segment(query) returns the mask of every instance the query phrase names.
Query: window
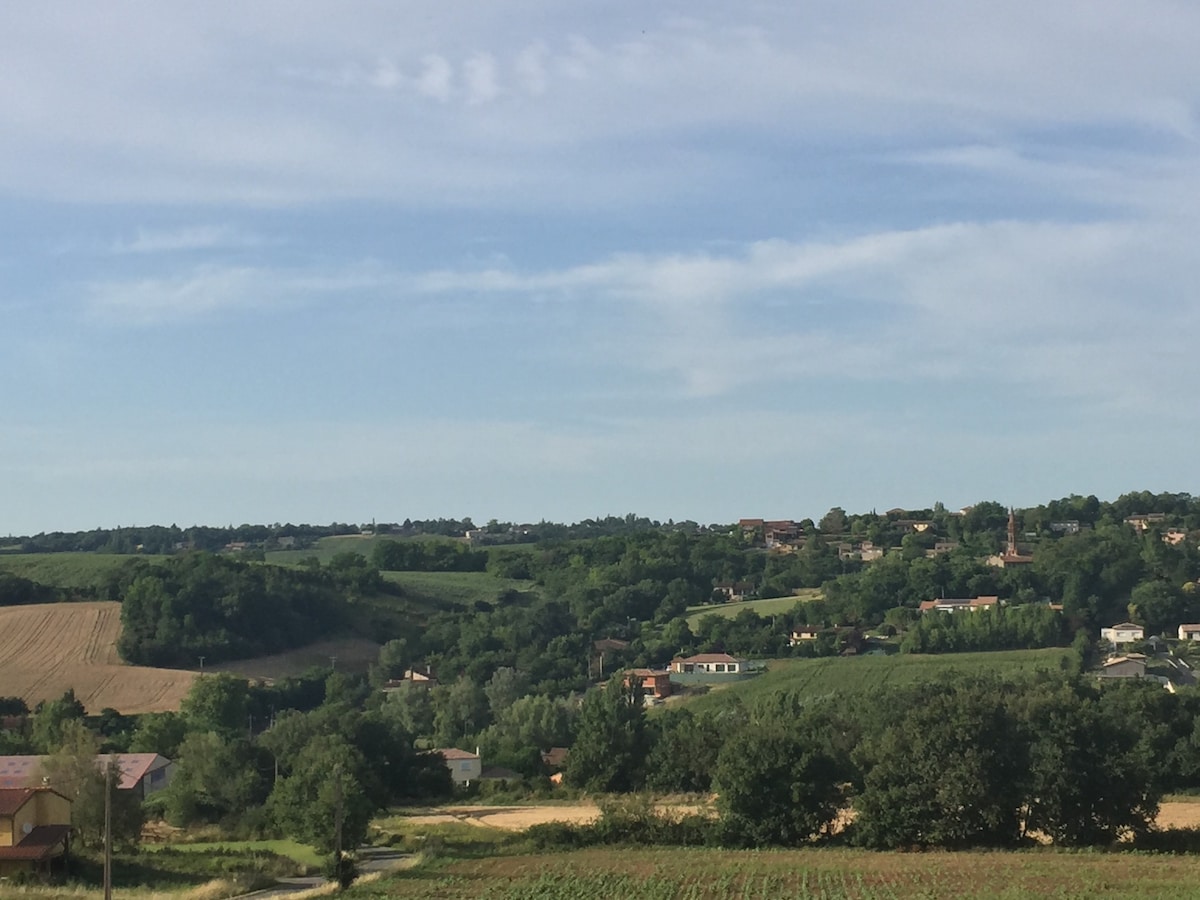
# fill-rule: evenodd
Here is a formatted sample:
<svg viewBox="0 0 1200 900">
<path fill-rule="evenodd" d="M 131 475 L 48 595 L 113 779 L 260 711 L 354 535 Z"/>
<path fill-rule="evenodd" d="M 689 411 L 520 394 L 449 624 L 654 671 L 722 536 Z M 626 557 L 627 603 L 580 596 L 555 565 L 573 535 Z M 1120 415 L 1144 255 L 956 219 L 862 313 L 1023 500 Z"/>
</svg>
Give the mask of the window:
<svg viewBox="0 0 1200 900">
<path fill-rule="evenodd" d="M 462 761 L 460 764 L 460 771 L 465 772 L 470 771 L 471 767 L 470 761 Z"/>
<path fill-rule="evenodd" d="M 725 664 L 719 663 L 715 665 L 715 672 L 725 672 Z"/>
</svg>

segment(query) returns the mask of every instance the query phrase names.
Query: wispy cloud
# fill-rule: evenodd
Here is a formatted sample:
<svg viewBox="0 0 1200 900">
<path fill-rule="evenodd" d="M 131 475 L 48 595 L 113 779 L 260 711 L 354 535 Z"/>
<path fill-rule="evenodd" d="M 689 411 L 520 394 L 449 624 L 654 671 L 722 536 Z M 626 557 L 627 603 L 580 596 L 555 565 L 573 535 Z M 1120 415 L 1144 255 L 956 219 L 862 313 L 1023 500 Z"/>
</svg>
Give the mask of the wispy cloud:
<svg viewBox="0 0 1200 900">
<path fill-rule="evenodd" d="M 0 45 L 15 80 L 0 102 L 7 143 L 0 185 L 14 194 L 112 202 L 114 195 L 159 203 L 216 201 L 244 205 L 384 197 L 416 204 L 449 196 L 559 206 L 567 194 L 549 173 L 560 166 L 575 176 L 572 202 L 603 203 L 643 174 L 657 179 L 659 195 L 687 190 L 722 162 L 719 150 L 693 144 L 695 134 L 763 136 L 788 153 L 869 141 L 909 148 L 1018 143 L 1030 137 L 1075 146 L 1094 130 L 1127 131 L 1178 144 L 1177 152 L 1196 169 L 1199 11 L 1164 0 L 1151 0 L 1134 11 L 1115 0 L 1050 6 L 1026 1 L 969 10 L 948 0 L 899 13 L 886 3 L 861 0 L 829 9 L 729 8 L 713 3 L 628 8 L 634 14 L 592 18 L 568 9 L 481 10 L 468 27 L 453 12 L 428 12 L 415 32 L 401 10 L 378 6 L 332 21 L 313 4 L 291 4 L 286 29 L 267 29 L 263 16 L 226 10 L 227 29 L 208 29 L 195 8 L 134 15 L 132 6 L 101 15 L 82 6 L 54 23 L 35 12 L 13 13 Z M 77 45 L 82 32 L 94 38 L 71 59 L 44 49 Z M 661 169 L 655 162 L 683 141 L 695 148 Z M 613 145 L 637 145 L 641 153 L 612 153 Z M 140 39 L 123 41 L 133 20 Z"/>
<path fill-rule="evenodd" d="M 383 276 L 370 266 L 350 267 L 331 272 L 318 272 L 249 266 L 202 265 L 173 276 L 97 281 L 86 287 L 85 304 L 93 318 L 114 325 L 154 326 L 177 323 L 222 313 L 239 313 L 273 307 L 282 309 L 298 307 L 321 297 L 341 297 L 356 292 L 371 291 L 391 282 L 391 276 Z"/>
<path fill-rule="evenodd" d="M 552 302 L 570 309 L 561 326 L 578 332 L 559 336 L 581 348 L 581 366 L 647 372 L 687 397 L 719 397 L 744 389 L 819 378 L 933 385 L 973 379 L 1034 389 L 1044 394 L 1126 406 L 1178 400 L 1169 372 L 1180 364 L 1200 316 L 1187 288 L 1199 275 L 1187 237 L 1163 226 L 1132 222 L 1067 223 L 1003 221 L 953 224 L 871 233 L 829 241 L 758 241 L 723 251 L 682 254 L 619 254 L 574 267 L 523 270 L 510 264 L 496 268 L 410 272 L 375 264 L 320 270 L 210 266 L 191 269 L 175 277 L 96 283 L 88 294 L 91 311 L 105 320 L 147 325 L 266 307 L 370 301 L 382 316 L 432 297 L 454 301 L 441 312 L 426 302 L 426 319 L 443 314 L 452 330 L 467 327 L 472 303 L 481 314 L 501 299 L 510 312 Z M 1149 378 L 1131 379 L 1119 369 L 1083 365 L 1086 356 L 1112 355 L 1120 348 L 1144 359 L 1138 366 Z M 1138 290 L 1153 301 L 1131 306 L 1129 291 Z"/>
<path fill-rule="evenodd" d="M 197 225 L 171 229 L 138 229 L 133 237 L 118 239 L 112 246 L 112 252 L 119 254 L 164 253 L 197 251 L 224 248 L 241 248 L 260 247 L 268 242 L 261 236 L 247 233 L 230 225 Z"/>
</svg>

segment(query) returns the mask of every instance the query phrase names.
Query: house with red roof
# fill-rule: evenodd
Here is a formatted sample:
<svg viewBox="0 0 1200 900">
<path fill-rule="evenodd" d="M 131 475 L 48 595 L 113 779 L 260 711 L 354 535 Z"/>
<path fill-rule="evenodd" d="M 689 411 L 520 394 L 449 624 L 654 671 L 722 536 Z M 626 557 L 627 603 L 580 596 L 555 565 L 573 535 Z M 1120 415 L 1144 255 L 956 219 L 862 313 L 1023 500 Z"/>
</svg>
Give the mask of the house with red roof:
<svg viewBox="0 0 1200 900">
<path fill-rule="evenodd" d="M 95 757 L 97 770 L 104 771 L 111 760 L 116 766 L 117 779 L 115 785 L 118 790 L 136 790 L 143 799 L 151 794 L 168 786 L 174 771 L 174 762 L 156 753 L 130 753 L 126 754 L 100 754 Z M 41 784 L 43 764 L 50 757 L 31 755 L 0 756 L 0 788 L 36 787 Z"/>
<path fill-rule="evenodd" d="M 56 861 L 66 857 L 69 850 L 71 801 L 54 790 L 44 787 L 0 788 L 0 876 L 5 878 L 22 873 L 48 874 Z"/>
</svg>

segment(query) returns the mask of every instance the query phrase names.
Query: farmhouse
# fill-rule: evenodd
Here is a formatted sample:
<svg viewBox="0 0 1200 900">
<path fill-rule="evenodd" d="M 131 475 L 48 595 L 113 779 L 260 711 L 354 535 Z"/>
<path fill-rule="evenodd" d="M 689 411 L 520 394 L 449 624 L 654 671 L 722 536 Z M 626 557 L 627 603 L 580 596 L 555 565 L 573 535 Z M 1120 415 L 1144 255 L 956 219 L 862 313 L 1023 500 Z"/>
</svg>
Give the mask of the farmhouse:
<svg viewBox="0 0 1200 900">
<path fill-rule="evenodd" d="M 714 592 L 722 594 L 727 602 L 739 602 L 743 600 L 754 592 L 755 586 L 754 582 L 744 581 L 736 582 L 720 582 L 714 585 Z"/>
<path fill-rule="evenodd" d="M 442 748 L 432 751 L 442 756 L 450 773 L 452 781 L 460 785 L 465 785 L 479 779 L 482 773 L 482 764 L 480 755 L 455 748 Z"/>
<path fill-rule="evenodd" d="M 1128 656 L 1114 657 L 1103 664 L 1099 672 L 1099 677 L 1104 678 L 1126 679 L 1133 678 L 1143 678 L 1146 674 L 1146 661 L 1144 657 L 1134 654 Z"/>
<path fill-rule="evenodd" d="M 175 763 L 159 754 L 149 753 L 129 754 L 100 754 L 95 757 L 96 768 L 102 771 L 111 762 L 115 764 L 117 775 L 115 786 L 118 790 L 134 790 L 143 798 L 168 786 L 174 773 Z M 48 756 L 17 755 L 13 756 L 0 756 L 0 788 L 10 789 L 35 787 L 42 782 L 43 764 L 48 760 Z"/>
<path fill-rule="evenodd" d="M 639 685 L 647 701 L 664 699 L 672 694 L 669 670 L 657 670 L 646 668 L 636 668 L 626 673 L 625 680 L 626 684 L 632 682 Z"/>
<path fill-rule="evenodd" d="M 411 684 L 426 688 L 433 688 L 439 684 L 431 669 L 424 667 L 412 667 L 405 671 L 402 678 L 387 680 L 381 689 L 382 693 L 389 694 L 394 693 L 402 689 L 406 684 Z"/>
<path fill-rule="evenodd" d="M 1137 514 L 1129 516 L 1124 519 L 1125 524 L 1129 525 L 1136 531 L 1140 533 L 1147 531 L 1151 526 L 1160 524 L 1164 522 L 1166 518 L 1165 513 L 1149 513 L 1145 514 Z"/>
<path fill-rule="evenodd" d="M 818 635 L 821 630 L 819 626 L 807 625 L 798 626 L 792 631 L 789 642 L 789 646 L 796 646 L 808 641 L 815 641 Z"/>
<path fill-rule="evenodd" d="M 672 661 L 670 667 L 671 672 L 680 674 L 701 673 L 738 673 L 745 670 L 745 662 L 726 653 L 700 654 L 685 658 L 677 658 Z"/>
<path fill-rule="evenodd" d="M 980 596 L 972 599 L 954 599 L 946 598 L 923 601 L 919 604 L 919 609 L 923 614 L 933 611 L 944 612 L 977 611 L 981 609 L 993 609 L 1000 606 L 998 596 Z"/>
<path fill-rule="evenodd" d="M 1107 640 L 1115 646 L 1144 640 L 1144 629 L 1138 625 L 1127 622 L 1101 629 L 1101 640 Z"/>
<path fill-rule="evenodd" d="M 48 788 L 0 788 L 0 877 L 8 877 L 22 873 L 48 874 L 53 863 L 69 853 L 71 800 Z"/>
</svg>

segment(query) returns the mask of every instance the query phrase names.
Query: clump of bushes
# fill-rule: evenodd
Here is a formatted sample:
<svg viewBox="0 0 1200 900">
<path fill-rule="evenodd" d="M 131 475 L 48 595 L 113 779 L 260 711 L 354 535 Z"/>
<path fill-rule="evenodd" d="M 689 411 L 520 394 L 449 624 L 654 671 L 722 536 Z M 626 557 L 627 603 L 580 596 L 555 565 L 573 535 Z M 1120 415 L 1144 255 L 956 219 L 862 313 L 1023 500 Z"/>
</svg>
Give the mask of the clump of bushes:
<svg viewBox="0 0 1200 900">
<path fill-rule="evenodd" d="M 657 808 L 651 799 L 645 796 L 634 795 L 601 803 L 601 815 L 595 822 L 581 824 L 552 822 L 535 825 L 526 830 L 525 835 L 537 849 L 574 849 L 591 846 L 612 845 L 664 846 L 713 846 L 721 844 L 721 825 L 717 819 L 703 814 L 679 814 Z"/>
</svg>

